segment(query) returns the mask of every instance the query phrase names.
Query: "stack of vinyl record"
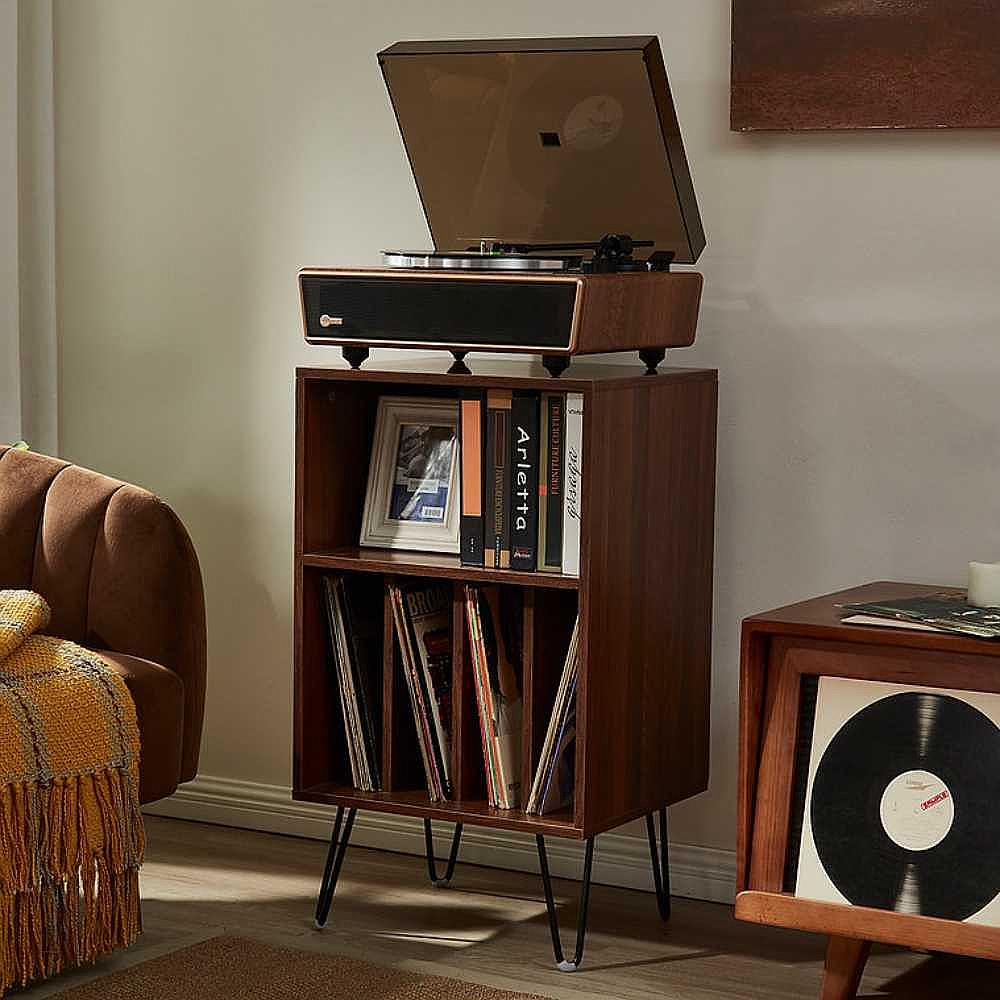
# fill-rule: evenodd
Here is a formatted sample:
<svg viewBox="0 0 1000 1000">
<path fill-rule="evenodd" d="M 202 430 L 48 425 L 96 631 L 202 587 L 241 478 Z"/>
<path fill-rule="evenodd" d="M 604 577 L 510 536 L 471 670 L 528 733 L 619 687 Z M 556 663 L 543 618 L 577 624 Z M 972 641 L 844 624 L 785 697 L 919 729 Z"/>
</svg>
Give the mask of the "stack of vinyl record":
<svg viewBox="0 0 1000 1000">
<path fill-rule="evenodd" d="M 323 576 L 323 596 L 326 613 L 331 661 L 336 678 L 353 783 L 361 791 L 377 791 L 381 789 L 376 719 L 380 718 L 379 650 L 380 616 L 371 612 L 381 606 L 381 594 L 378 578 L 351 577 L 349 585 L 343 576 Z"/>
<path fill-rule="evenodd" d="M 399 644 L 430 800 L 437 801 L 448 799 L 452 793 L 450 759 L 451 753 L 452 593 L 450 588 L 424 581 L 403 585 L 391 583 L 389 589 L 396 633 Z"/>
<path fill-rule="evenodd" d="M 465 585 L 466 613 L 487 784 L 488 799 L 491 806 L 508 810 L 519 805 L 521 790 L 521 730 L 522 716 L 521 677 L 521 652 L 518 637 L 504 627 L 499 588 Z"/>
<path fill-rule="evenodd" d="M 526 808 L 528 814 L 545 814 L 565 807 L 573 801 L 575 771 L 576 693 L 579 668 L 579 618 L 576 618 L 552 713 Z"/>
</svg>

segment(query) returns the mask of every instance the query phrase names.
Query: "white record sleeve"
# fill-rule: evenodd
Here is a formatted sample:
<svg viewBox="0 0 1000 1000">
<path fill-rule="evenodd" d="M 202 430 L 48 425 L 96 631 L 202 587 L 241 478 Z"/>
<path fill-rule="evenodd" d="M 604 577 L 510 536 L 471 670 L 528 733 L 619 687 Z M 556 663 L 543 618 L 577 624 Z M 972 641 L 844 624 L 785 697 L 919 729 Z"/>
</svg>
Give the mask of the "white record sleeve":
<svg viewBox="0 0 1000 1000">
<path fill-rule="evenodd" d="M 920 693 L 954 698 L 976 709 L 1000 728 L 1000 694 L 993 694 L 823 676 L 819 678 L 795 890 L 795 895 L 800 898 L 850 905 L 823 865 L 814 834 L 811 811 L 817 771 L 826 751 L 845 725 L 859 713 L 883 700 L 899 694 Z M 929 768 L 902 770 L 880 790 L 879 817 L 887 837 L 905 850 L 920 852 L 933 850 L 947 838 L 957 811 L 962 808 L 961 796 Z M 1000 894 L 966 921 L 1000 927 L 1000 899 Z M 896 912 L 920 913 L 918 892 L 909 893 L 905 877 Z M 866 836 L 866 831 L 859 830 L 858 837 Z"/>
</svg>

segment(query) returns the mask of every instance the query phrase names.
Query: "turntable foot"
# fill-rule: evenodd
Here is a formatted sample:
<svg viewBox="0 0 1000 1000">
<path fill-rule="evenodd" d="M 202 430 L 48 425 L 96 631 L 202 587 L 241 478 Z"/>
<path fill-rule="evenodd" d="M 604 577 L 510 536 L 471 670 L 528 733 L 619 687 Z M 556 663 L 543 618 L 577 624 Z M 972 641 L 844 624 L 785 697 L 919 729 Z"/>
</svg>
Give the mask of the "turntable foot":
<svg viewBox="0 0 1000 1000">
<path fill-rule="evenodd" d="M 639 351 L 639 359 L 647 366 L 646 375 L 653 375 L 657 374 L 657 366 L 664 360 L 666 352 L 665 348 L 646 348 Z"/>
<path fill-rule="evenodd" d="M 342 346 L 342 355 L 352 369 L 359 369 L 365 360 L 369 357 L 370 351 L 368 347 L 350 346 Z"/>
<path fill-rule="evenodd" d="M 543 366 L 552 378 L 557 378 L 566 371 L 570 364 L 571 358 L 565 355 L 543 355 L 542 360 Z"/>
<path fill-rule="evenodd" d="M 462 351 L 454 350 L 450 352 L 454 358 L 454 362 L 448 370 L 448 374 L 472 374 L 470 368 L 465 364 L 464 360 L 468 352 Z"/>
</svg>

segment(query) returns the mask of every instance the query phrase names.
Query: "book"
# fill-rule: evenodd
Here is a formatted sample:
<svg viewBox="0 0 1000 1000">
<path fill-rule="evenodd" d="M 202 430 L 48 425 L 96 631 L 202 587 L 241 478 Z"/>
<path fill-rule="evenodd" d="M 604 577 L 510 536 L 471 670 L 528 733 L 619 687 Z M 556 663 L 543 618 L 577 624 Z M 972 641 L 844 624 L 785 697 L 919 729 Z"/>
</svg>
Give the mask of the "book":
<svg viewBox="0 0 1000 1000">
<path fill-rule="evenodd" d="M 579 576 L 581 531 L 580 525 L 582 485 L 583 437 L 583 396 L 579 393 L 568 393 L 566 397 L 565 412 L 563 502 L 563 537 L 562 570 L 564 574 Z"/>
<path fill-rule="evenodd" d="M 576 618 L 559 685 L 525 811 L 529 814 L 539 815 L 568 806 L 572 802 L 575 768 L 576 694 L 579 669 L 579 618 Z"/>
<path fill-rule="evenodd" d="M 512 390 L 488 390 L 487 395 L 487 428 L 486 461 L 488 490 L 486 510 L 487 523 L 485 565 L 494 568 L 510 568 L 510 481 L 509 470 L 510 454 Z"/>
<path fill-rule="evenodd" d="M 843 609 L 857 615 L 863 615 L 895 622 L 919 625 L 941 631 L 991 640 L 1000 639 L 1000 607 L 982 608 L 968 604 L 963 596 L 945 592 L 926 596 L 843 605 Z"/>
<path fill-rule="evenodd" d="M 510 471 L 511 480 L 510 541 L 510 565 L 513 570 L 534 571 L 537 564 L 538 540 L 540 395 L 533 392 L 513 392 L 511 412 L 511 448 Z"/>
<path fill-rule="evenodd" d="M 338 700 L 345 731 L 345 738 L 354 786 L 361 791 L 381 791 L 378 730 L 375 720 L 381 717 L 381 586 L 377 578 L 359 574 L 348 578 L 338 575 L 325 575 L 322 579 L 322 591 L 327 623 L 331 666 L 337 682 Z"/>
<path fill-rule="evenodd" d="M 460 402 L 460 420 L 459 424 L 461 501 L 460 530 L 460 558 L 463 565 L 484 566 L 484 528 L 483 504 L 484 490 L 484 422 L 485 395 L 479 390 L 468 390 L 463 392 Z"/>
<path fill-rule="evenodd" d="M 402 585 L 390 584 L 390 602 L 423 763 L 429 796 L 433 802 L 451 798 L 452 648 L 452 595 L 450 587 L 419 581 Z"/>
<path fill-rule="evenodd" d="M 563 451 L 565 395 L 561 393 L 543 393 L 541 404 L 542 443 L 544 460 L 540 466 L 540 481 L 539 544 L 538 569 L 547 572 L 562 572 L 563 490 Z"/>
<path fill-rule="evenodd" d="M 510 616 L 505 616 L 499 588 L 494 586 L 481 588 L 466 584 L 465 589 L 466 620 L 468 628 L 489 802 L 492 807 L 507 809 L 516 808 L 520 803 L 521 789 L 522 705 L 522 662 L 520 640 L 514 629 L 504 627 Z M 520 618 L 521 608 L 519 603 L 514 613 Z"/>
</svg>

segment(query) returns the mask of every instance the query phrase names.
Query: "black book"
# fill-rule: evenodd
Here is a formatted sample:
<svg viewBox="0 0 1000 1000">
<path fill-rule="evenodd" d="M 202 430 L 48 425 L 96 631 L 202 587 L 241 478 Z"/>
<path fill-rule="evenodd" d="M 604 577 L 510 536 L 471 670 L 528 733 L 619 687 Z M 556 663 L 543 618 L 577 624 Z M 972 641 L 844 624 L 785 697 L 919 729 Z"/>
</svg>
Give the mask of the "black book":
<svg viewBox="0 0 1000 1000">
<path fill-rule="evenodd" d="M 476 390 L 463 391 L 460 403 L 460 425 L 459 429 L 461 485 L 460 544 L 461 563 L 465 565 L 482 566 L 484 562 L 485 535 L 484 504 L 486 473 L 484 458 L 484 434 L 486 421 L 484 392 Z"/>
<path fill-rule="evenodd" d="M 544 520 L 540 532 L 539 569 L 552 572 L 560 572 L 562 568 L 563 538 L 565 415 L 565 395 L 561 393 L 545 393 L 542 398 L 543 403 L 542 432 L 545 438 L 544 443 L 545 466 L 539 473 L 544 477 Z"/>
<path fill-rule="evenodd" d="M 511 418 L 512 390 L 488 390 L 487 395 L 487 431 L 486 462 L 488 485 L 486 512 L 487 523 L 485 565 L 492 568 L 510 568 L 510 492 L 511 482 L 509 472 L 511 449 Z"/>
<path fill-rule="evenodd" d="M 538 552 L 538 500 L 540 396 L 532 392 L 515 392 L 512 399 L 511 418 L 511 449 L 510 472 L 511 479 L 510 542 L 510 567 L 515 570 L 535 571 Z"/>
</svg>

